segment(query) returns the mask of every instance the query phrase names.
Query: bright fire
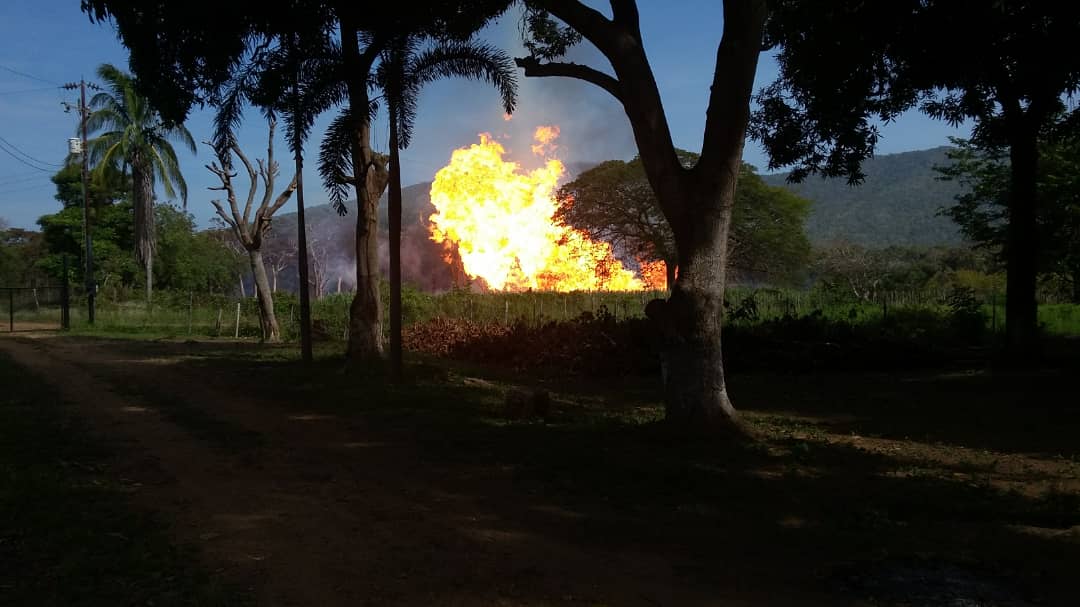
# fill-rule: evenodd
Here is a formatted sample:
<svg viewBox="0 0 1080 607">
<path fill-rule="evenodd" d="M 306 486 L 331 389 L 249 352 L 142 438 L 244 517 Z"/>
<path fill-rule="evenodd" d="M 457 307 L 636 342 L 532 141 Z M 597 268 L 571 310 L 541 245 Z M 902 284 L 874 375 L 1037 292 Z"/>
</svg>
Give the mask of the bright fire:
<svg viewBox="0 0 1080 607">
<path fill-rule="evenodd" d="M 543 167 L 527 173 L 516 163 L 503 160 L 504 148 L 487 134 L 480 134 L 480 143 L 453 151 L 451 162 L 437 173 L 431 191 L 431 200 L 437 212 L 430 217 L 432 240 L 451 246 L 456 245 L 466 273 L 473 278 L 482 278 L 491 289 L 517 291 L 531 289 L 558 291 L 589 290 L 641 290 L 647 286 L 615 258 L 610 243 L 592 241 L 585 232 L 557 224 L 553 219 L 557 208 L 554 192 L 564 168 L 560 161 L 549 157 Z M 559 127 L 539 127 L 534 136 L 537 143 L 532 148 L 536 154 L 550 156 Z"/>
</svg>

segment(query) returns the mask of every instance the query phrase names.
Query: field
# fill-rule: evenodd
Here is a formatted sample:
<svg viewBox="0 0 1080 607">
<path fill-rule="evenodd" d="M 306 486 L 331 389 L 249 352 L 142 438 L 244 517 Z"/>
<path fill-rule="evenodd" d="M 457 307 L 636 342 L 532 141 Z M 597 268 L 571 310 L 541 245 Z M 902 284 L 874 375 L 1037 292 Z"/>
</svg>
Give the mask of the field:
<svg viewBox="0 0 1080 607">
<path fill-rule="evenodd" d="M 655 422 L 661 414 L 656 379 L 628 377 L 609 380 L 554 377 L 416 356 L 409 359 L 407 383 L 392 386 L 362 372 L 342 373 L 340 344 L 322 342 L 313 368 L 304 369 L 291 346 L 270 347 L 242 341 L 143 339 L 30 333 L 0 337 L 0 376 L 9 387 L 0 403 L 0 578 L 0 598 L 41 605 L 115 605 L 118 591 L 139 604 L 380 605 L 993 605 L 1011 607 L 1073 605 L 1080 552 L 1080 452 L 1075 434 L 1080 418 L 1074 391 L 1075 350 L 1024 373 L 991 374 L 985 361 L 972 359 L 932 371 L 802 373 L 788 371 L 732 373 L 731 392 L 760 440 L 746 443 L 674 438 Z M 552 406 L 541 419 L 507 416 L 504 396 L 513 389 L 548 390 Z"/>
<path fill-rule="evenodd" d="M 406 326 L 438 317 L 484 323 L 536 325 L 577 319 L 584 314 L 595 316 L 609 315 L 615 320 L 641 318 L 648 300 L 666 296 L 666 292 L 482 293 L 455 291 L 433 295 L 406 288 L 403 297 Z M 163 337 L 257 337 L 259 333 L 257 306 L 254 299 L 160 291 L 152 307 L 139 300 L 117 302 L 102 298 L 98 301 L 95 327 L 86 324 L 85 300 L 76 297 L 72 303 L 72 329 L 83 334 L 132 334 Z M 728 289 L 727 325 L 748 327 L 787 316 L 798 318 L 818 314 L 828 320 L 856 325 L 878 323 L 892 315 L 918 313 L 945 318 L 951 311 L 948 293 L 888 292 L 872 302 L 848 300 L 835 294 L 779 289 L 754 289 L 738 287 Z M 317 335 L 324 340 L 345 340 L 350 293 L 331 294 L 312 302 Z M 1080 336 L 1080 304 L 1044 303 L 1039 307 L 1039 321 L 1048 335 Z M 33 306 L 28 299 L 16 305 L 16 321 L 35 328 L 60 324 L 55 293 L 49 303 Z M 279 293 L 274 304 L 286 340 L 298 338 L 298 304 L 294 294 Z M 976 301 L 989 335 L 1004 332 L 1004 300 L 994 297 Z M 7 321 L 7 303 L 0 300 L 0 320 Z M 384 315 L 389 311 L 384 291 Z"/>
</svg>

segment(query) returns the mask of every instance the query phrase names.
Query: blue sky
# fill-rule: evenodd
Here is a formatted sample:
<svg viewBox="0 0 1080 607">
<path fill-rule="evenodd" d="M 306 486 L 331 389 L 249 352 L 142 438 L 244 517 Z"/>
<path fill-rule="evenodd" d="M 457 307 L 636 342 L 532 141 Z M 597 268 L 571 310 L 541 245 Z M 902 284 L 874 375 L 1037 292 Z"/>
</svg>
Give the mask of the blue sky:
<svg viewBox="0 0 1080 607">
<path fill-rule="evenodd" d="M 61 102 L 76 102 L 78 92 L 61 90 L 58 85 L 85 77 L 92 82 L 97 66 L 104 62 L 126 67 L 127 55 L 110 25 L 93 24 L 78 10 L 79 0 L 6 0 L 0 6 L 0 147 L 15 150 L 14 157 L 0 149 L 0 216 L 14 226 L 32 228 L 38 216 L 58 210 L 49 176 L 66 154 L 67 139 L 76 134 L 76 113 L 65 113 Z M 511 122 L 504 121 L 495 91 L 477 83 L 450 81 L 430 85 L 423 93 L 414 142 L 401 158 L 405 184 L 431 180 L 435 172 L 447 163 L 453 149 L 473 143 L 481 131 L 503 136 L 512 157 L 528 164 L 528 134 L 541 123 L 561 126 L 560 157 L 567 161 L 594 161 L 632 157 L 636 152 L 626 118 L 618 104 L 591 85 L 564 79 L 526 79 L 520 76 L 520 106 Z M 722 23 L 720 3 L 713 0 L 640 0 L 643 35 L 677 146 L 692 150 L 700 148 L 708 90 Z M 912 112 L 884 128 L 878 155 L 947 144 L 947 136 L 963 136 L 967 133 Z M 195 155 L 180 151 L 181 166 L 189 187 L 188 208 L 205 227 L 213 213 L 209 202 L 216 194 L 208 190 L 217 180 L 203 166 L 211 160 L 205 146 Z M 512 12 L 480 36 L 520 55 L 516 15 Z M 250 157 L 265 154 L 265 124 L 251 111 L 239 136 Z M 314 168 L 315 152 L 308 152 L 305 172 L 306 200 L 310 206 L 327 202 Z M 186 125 L 198 142 L 210 136 L 211 110 L 195 110 Z M 770 56 L 762 55 L 756 87 L 773 80 L 776 68 Z M 595 50 L 582 46 L 573 51 L 572 60 L 603 66 Z M 748 142 L 744 159 L 762 168 L 768 162 L 754 142 Z M 386 150 L 387 130 L 381 119 L 374 130 L 376 149 Z M 314 150 L 331 115 L 318 122 L 309 148 Z M 279 140 L 275 150 L 285 173 L 288 167 L 287 147 Z"/>
</svg>

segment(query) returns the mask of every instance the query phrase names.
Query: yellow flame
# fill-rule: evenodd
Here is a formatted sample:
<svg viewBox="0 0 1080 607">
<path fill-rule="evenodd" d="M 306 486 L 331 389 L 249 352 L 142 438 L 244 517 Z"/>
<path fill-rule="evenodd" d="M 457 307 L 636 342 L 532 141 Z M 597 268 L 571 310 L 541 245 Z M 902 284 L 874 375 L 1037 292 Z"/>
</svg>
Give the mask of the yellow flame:
<svg viewBox="0 0 1080 607">
<path fill-rule="evenodd" d="M 560 127 L 551 125 L 553 126 L 540 126 L 535 130 L 534 135 L 535 144 L 531 145 L 531 149 L 534 154 L 541 156 L 550 156 L 559 147 L 553 143 L 557 139 L 560 133 Z"/>
<path fill-rule="evenodd" d="M 480 143 L 454 151 L 450 163 L 436 174 L 431 191 L 431 201 L 437 211 L 430 217 L 432 241 L 456 246 L 466 273 L 473 278 L 482 278 L 492 289 L 517 291 L 531 289 L 559 291 L 588 290 L 641 290 L 646 286 L 615 258 L 610 243 L 592 241 L 585 232 L 559 225 L 553 220 L 557 207 L 554 192 L 564 167 L 558 160 L 550 159 L 540 168 L 526 172 L 516 163 L 503 160 L 504 148 L 487 134 L 480 134 Z M 558 127 L 543 127 L 537 131 L 537 142 L 549 147 L 558 133 Z"/>
</svg>

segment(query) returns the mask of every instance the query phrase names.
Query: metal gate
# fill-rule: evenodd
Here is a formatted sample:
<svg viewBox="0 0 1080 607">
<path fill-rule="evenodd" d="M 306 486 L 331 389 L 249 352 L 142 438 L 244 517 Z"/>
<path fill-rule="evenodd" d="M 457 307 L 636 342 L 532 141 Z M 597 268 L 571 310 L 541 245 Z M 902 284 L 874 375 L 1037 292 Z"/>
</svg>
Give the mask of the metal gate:
<svg viewBox="0 0 1080 607">
<path fill-rule="evenodd" d="M 10 332 L 66 329 L 70 328 L 70 293 L 65 285 L 59 286 L 9 287 L 0 286 L 0 320 Z"/>
</svg>

